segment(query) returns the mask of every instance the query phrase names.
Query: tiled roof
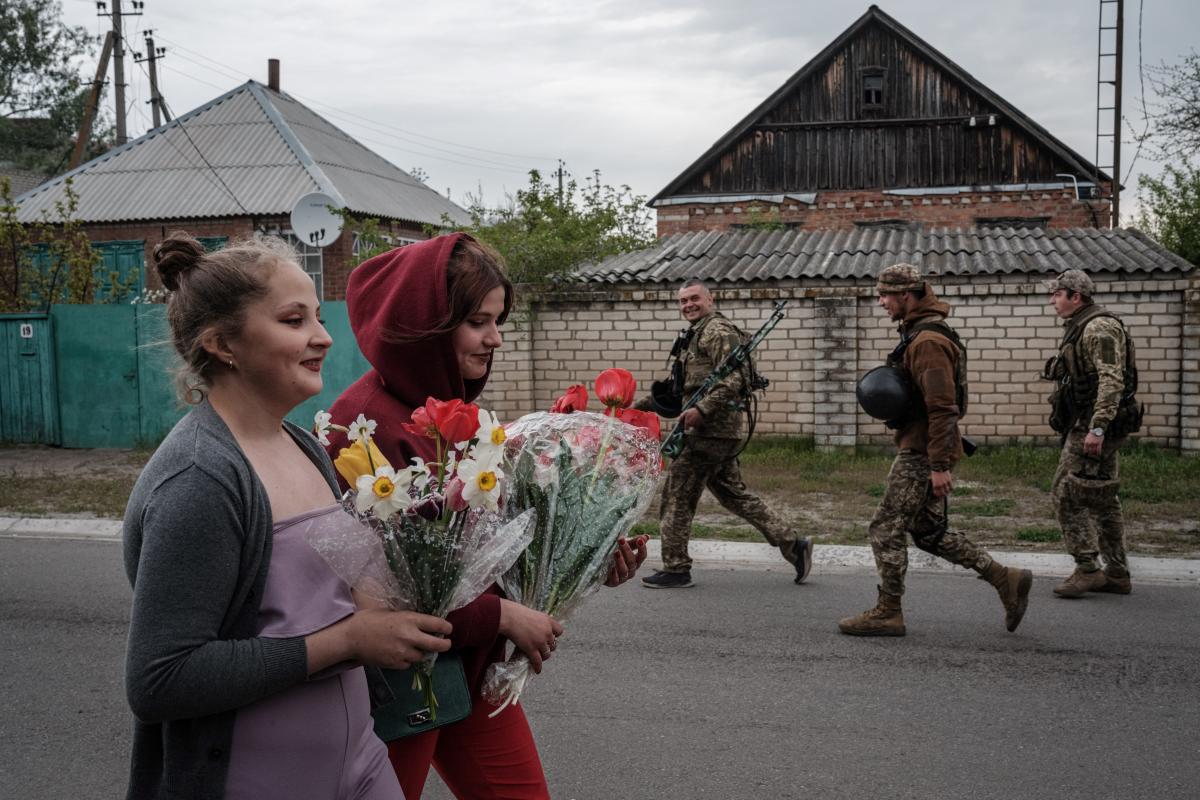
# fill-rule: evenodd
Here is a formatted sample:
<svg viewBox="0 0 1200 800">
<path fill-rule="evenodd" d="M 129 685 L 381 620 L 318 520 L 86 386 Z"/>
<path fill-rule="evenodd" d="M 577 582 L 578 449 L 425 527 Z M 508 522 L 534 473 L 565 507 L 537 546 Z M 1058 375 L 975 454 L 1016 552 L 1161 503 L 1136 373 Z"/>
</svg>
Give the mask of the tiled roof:
<svg viewBox="0 0 1200 800">
<path fill-rule="evenodd" d="M 377 217 L 437 224 L 445 213 L 455 222 L 469 222 L 465 210 L 393 165 L 290 96 L 274 92 L 253 80 L 152 131 L 18 197 L 21 222 L 38 220 L 43 210 L 53 211 L 55 201 L 64 199 L 64 179 L 70 176 L 80 200 L 76 217 L 85 223 L 287 214 L 302 195 L 321 190 L 350 210 Z"/>
<path fill-rule="evenodd" d="M 927 276 L 1026 273 L 1054 273 L 1076 268 L 1091 272 L 1188 272 L 1195 267 L 1136 230 L 1083 228 L 1059 229 L 992 227 L 920 229 L 878 228 L 829 231 L 763 231 L 689 232 L 666 237 L 650 248 L 613 257 L 578 269 L 575 276 L 584 281 L 620 284 L 661 283 L 697 278 L 717 283 L 779 279 L 861 279 L 875 276 L 882 268 L 901 261 L 917 264 Z"/>
</svg>

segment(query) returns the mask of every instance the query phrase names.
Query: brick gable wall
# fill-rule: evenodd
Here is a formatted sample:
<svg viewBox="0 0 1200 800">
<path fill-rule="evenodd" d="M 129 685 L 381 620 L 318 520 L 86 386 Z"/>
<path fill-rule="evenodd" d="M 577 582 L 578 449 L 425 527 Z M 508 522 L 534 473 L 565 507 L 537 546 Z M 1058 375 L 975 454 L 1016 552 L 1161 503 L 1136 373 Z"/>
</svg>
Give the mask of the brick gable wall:
<svg viewBox="0 0 1200 800">
<path fill-rule="evenodd" d="M 917 196 L 886 194 L 880 191 L 831 191 L 819 193 L 812 205 L 791 199 L 777 204 L 760 201 L 666 205 L 657 208 L 657 233 L 659 237 L 693 231 L 723 231 L 758 222 L 777 222 L 804 230 L 853 229 L 857 223 L 893 220 L 922 224 L 927 227 L 965 227 L 977 224 L 981 219 L 1012 218 L 1043 220 L 1046 228 L 1099 227 L 1108 225 L 1109 201 L 1086 201 L 1077 199 L 1073 190 L 1056 189 L 1045 191 L 982 192 Z"/>
</svg>

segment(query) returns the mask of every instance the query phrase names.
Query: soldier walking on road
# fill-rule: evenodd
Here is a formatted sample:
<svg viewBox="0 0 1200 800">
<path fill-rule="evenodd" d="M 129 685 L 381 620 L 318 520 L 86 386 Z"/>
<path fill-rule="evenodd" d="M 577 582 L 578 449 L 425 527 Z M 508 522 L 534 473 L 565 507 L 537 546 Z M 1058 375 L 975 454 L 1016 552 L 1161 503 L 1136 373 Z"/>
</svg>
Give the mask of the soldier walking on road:
<svg viewBox="0 0 1200 800">
<path fill-rule="evenodd" d="M 662 493 L 660 512 L 660 527 L 663 567 L 641 581 L 649 588 L 683 588 L 693 586 L 688 548 L 692 521 L 702 492 L 706 487 L 725 508 L 749 522 L 796 568 L 795 583 L 802 583 L 811 568 L 811 544 L 754 495 L 747 492 L 737 459 L 743 436 L 743 404 L 749 391 L 747 369 L 733 371 L 706 397 L 679 417 L 685 429 L 683 451 L 672 461 Z M 689 398 L 729 353 L 742 342 L 742 332 L 715 309 L 715 300 L 704 283 L 692 279 L 677 292 L 682 315 L 691 324 L 680 340 L 686 340 L 677 356 L 683 398 Z M 638 409 L 662 411 L 649 396 L 635 404 Z"/>
<path fill-rule="evenodd" d="M 966 406 L 965 347 L 945 319 L 951 308 L 938 299 L 913 265 L 899 264 L 883 269 L 876 280 L 880 306 L 899 326 L 901 343 L 888 359 L 888 366 L 900 370 L 913 394 L 902 417 L 887 422 L 894 430 L 898 452 L 888 476 L 885 493 L 868 531 L 880 578 L 876 607 L 838 622 L 841 633 L 865 636 L 903 636 L 906 631 L 901 606 L 907 563 L 907 536 L 911 536 L 916 547 L 976 572 L 996 588 L 1005 609 L 1007 631 L 1015 631 L 1025 613 L 1033 573 L 1003 566 L 959 531 L 949 530 L 945 499 L 953 488 L 952 469 L 963 453 L 958 421 Z"/>
<path fill-rule="evenodd" d="M 1073 573 L 1053 590 L 1057 596 L 1077 599 L 1091 592 L 1130 594 L 1131 582 L 1126 556 L 1122 513 L 1119 498 L 1119 450 L 1128 435 L 1139 430 L 1144 409 L 1136 400 L 1137 374 L 1134 345 L 1120 318 L 1092 301 L 1096 286 L 1088 275 L 1080 270 L 1069 270 L 1046 284 L 1051 293 L 1050 304 L 1066 323 L 1058 354 L 1048 362 L 1043 377 L 1053 381 L 1051 427 L 1063 436 L 1062 454 L 1052 483 L 1052 498 L 1065 542 L 1077 565 Z"/>
</svg>

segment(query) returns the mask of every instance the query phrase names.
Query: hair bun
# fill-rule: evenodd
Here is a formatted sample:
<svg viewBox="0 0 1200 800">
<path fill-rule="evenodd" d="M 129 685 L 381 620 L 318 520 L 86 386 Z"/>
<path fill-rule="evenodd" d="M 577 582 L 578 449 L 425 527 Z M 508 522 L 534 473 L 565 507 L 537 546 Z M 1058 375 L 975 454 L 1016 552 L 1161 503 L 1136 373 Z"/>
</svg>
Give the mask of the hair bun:
<svg viewBox="0 0 1200 800">
<path fill-rule="evenodd" d="M 154 248 L 153 255 L 156 267 L 163 285 L 168 290 L 175 291 L 179 289 L 181 276 L 197 266 L 206 253 L 204 246 L 192 236 L 183 232 L 176 232 L 167 237 Z"/>
</svg>

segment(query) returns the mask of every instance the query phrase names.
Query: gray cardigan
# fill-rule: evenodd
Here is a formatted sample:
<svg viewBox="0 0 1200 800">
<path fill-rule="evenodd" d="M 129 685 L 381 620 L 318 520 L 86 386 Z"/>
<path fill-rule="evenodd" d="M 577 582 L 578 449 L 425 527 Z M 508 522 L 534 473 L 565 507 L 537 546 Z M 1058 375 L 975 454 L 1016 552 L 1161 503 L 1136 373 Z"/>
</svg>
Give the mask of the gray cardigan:
<svg viewBox="0 0 1200 800">
<path fill-rule="evenodd" d="M 125 676 L 128 701 L 135 716 L 129 798 L 222 798 L 236 709 L 307 679 L 307 656 L 303 637 L 281 639 L 256 637 L 258 609 L 270 561 L 272 518 L 266 491 L 226 425 L 207 401 L 193 408 L 172 430 L 139 476 L 124 517 L 124 562 L 133 593 Z M 331 485 L 331 501 L 339 495 L 330 460 L 313 436 L 286 421 L 285 427 Z"/>
</svg>

